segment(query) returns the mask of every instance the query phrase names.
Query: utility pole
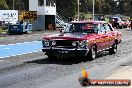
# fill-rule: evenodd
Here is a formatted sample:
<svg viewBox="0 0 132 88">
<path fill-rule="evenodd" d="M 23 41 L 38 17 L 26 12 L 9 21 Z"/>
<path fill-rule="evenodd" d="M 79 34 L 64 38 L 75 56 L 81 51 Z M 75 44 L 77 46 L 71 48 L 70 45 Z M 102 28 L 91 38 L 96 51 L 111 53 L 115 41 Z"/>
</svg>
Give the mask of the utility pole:
<svg viewBox="0 0 132 88">
<path fill-rule="evenodd" d="M 79 5 L 80 5 L 79 0 L 78 1 L 78 22 L 80 20 L 79 15 L 80 15 L 79 12 L 79 8 L 80 10 Z"/>
<path fill-rule="evenodd" d="M 14 0 L 13 1 L 13 11 L 14 9 Z"/>
<path fill-rule="evenodd" d="M 95 9 L 94 8 L 95 0 L 93 0 L 93 21 L 94 19 Z"/>
</svg>

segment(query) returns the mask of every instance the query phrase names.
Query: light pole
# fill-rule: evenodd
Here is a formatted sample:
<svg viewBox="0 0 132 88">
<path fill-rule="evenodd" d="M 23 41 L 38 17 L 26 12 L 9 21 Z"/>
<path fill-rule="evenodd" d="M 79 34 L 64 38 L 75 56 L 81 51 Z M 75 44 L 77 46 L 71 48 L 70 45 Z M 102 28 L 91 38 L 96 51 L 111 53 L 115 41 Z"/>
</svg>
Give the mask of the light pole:
<svg viewBox="0 0 132 88">
<path fill-rule="evenodd" d="M 94 8 L 95 0 L 93 0 L 93 19 L 94 21 L 94 16 L 95 12 Z"/>
<path fill-rule="evenodd" d="M 79 5 L 80 5 L 79 0 L 78 1 L 78 22 L 79 20 L 79 8 L 80 10 Z"/>
<path fill-rule="evenodd" d="M 14 9 L 14 0 L 13 1 L 13 11 Z"/>
</svg>

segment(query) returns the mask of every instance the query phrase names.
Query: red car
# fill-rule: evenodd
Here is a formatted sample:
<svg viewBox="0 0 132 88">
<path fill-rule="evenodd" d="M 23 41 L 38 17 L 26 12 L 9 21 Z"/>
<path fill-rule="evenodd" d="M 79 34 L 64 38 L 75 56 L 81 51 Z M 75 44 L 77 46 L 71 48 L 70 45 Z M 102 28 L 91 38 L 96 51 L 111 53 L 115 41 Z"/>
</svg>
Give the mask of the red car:
<svg viewBox="0 0 132 88">
<path fill-rule="evenodd" d="M 64 31 L 59 34 L 45 35 L 42 38 L 42 42 L 43 46 L 42 51 L 47 53 L 44 53 L 47 55 L 49 59 L 53 59 L 62 57 L 71 56 L 84 56 L 91 60 L 95 59 L 97 57 L 97 53 L 104 50 L 108 50 L 110 54 L 115 54 L 117 51 L 117 46 L 121 41 L 121 33 L 113 29 L 111 25 L 103 21 L 74 21 L 76 22 L 71 22 L 66 28 Z"/>
<path fill-rule="evenodd" d="M 128 28 L 129 27 L 130 29 L 130 22 L 127 20 L 126 19 L 122 20 L 123 22 L 123 28 Z"/>
</svg>

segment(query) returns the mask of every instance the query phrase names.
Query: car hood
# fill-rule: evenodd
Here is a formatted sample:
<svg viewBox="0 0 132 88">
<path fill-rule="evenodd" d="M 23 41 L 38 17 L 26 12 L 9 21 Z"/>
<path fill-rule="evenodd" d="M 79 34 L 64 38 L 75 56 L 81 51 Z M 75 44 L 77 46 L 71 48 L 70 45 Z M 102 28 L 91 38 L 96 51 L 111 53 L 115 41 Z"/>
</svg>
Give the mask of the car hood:
<svg viewBox="0 0 132 88">
<path fill-rule="evenodd" d="M 94 36 L 96 34 L 91 34 L 77 33 L 60 33 L 62 34 L 57 34 L 45 35 L 44 34 L 43 39 L 50 40 L 85 40 Z"/>
</svg>

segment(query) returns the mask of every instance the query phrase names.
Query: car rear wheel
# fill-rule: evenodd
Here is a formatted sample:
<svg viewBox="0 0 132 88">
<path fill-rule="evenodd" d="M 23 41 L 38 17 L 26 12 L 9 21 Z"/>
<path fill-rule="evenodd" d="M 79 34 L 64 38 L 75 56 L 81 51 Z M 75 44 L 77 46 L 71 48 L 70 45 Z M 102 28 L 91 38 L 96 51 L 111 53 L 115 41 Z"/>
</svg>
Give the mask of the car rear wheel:
<svg viewBox="0 0 132 88">
<path fill-rule="evenodd" d="M 57 59 L 56 58 L 55 56 L 51 55 L 47 55 L 48 57 L 48 59 L 53 60 Z"/>
<path fill-rule="evenodd" d="M 29 34 L 32 32 L 30 31 L 25 32 Z"/>
<path fill-rule="evenodd" d="M 97 51 L 96 46 L 92 46 L 88 54 L 88 58 L 91 60 L 92 60 L 96 59 L 97 55 Z"/>
<path fill-rule="evenodd" d="M 110 54 L 115 54 L 117 51 L 117 43 L 115 42 L 112 47 L 109 51 Z"/>
<path fill-rule="evenodd" d="M 124 26 L 119 26 L 120 29 L 124 28 L 122 27 Z"/>
</svg>

